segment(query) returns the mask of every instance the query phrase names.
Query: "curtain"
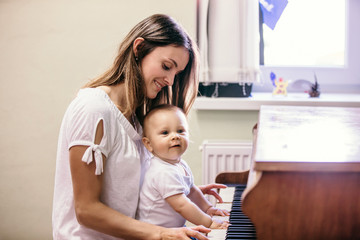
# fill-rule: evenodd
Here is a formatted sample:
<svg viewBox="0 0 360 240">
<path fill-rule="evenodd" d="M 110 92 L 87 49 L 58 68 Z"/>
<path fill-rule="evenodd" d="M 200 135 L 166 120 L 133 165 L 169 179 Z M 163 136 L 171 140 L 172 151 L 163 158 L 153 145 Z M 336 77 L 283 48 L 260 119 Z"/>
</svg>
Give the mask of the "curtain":
<svg viewBox="0 0 360 240">
<path fill-rule="evenodd" d="M 197 4 L 198 12 L 197 34 L 201 57 L 201 72 L 200 81 L 204 83 L 219 82 L 236 83 L 251 83 L 258 81 L 260 72 L 259 67 L 259 2 L 255 0 L 198 0 Z"/>
</svg>

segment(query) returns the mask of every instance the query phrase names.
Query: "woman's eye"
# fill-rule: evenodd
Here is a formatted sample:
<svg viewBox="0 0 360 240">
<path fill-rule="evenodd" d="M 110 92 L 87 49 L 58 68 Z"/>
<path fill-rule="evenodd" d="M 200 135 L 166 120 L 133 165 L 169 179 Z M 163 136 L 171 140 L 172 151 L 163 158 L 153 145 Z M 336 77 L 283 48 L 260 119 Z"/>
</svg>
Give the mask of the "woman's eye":
<svg viewBox="0 0 360 240">
<path fill-rule="evenodd" d="M 165 64 L 163 64 L 163 69 L 166 70 L 170 70 L 170 66 L 168 66 Z"/>
</svg>

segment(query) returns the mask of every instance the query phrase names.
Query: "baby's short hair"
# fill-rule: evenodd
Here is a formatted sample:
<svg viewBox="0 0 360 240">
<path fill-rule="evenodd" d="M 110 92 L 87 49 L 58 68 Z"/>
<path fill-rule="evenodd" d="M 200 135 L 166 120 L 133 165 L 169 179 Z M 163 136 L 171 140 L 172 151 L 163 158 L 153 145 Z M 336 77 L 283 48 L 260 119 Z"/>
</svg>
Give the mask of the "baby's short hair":
<svg viewBox="0 0 360 240">
<path fill-rule="evenodd" d="M 150 119 L 152 115 L 159 111 L 164 110 L 175 111 L 179 111 L 183 113 L 186 116 L 185 112 L 180 108 L 174 105 L 168 104 L 161 104 L 154 107 L 147 112 L 144 118 L 143 125 L 143 136 L 146 136 L 146 132 L 148 119 Z"/>
</svg>

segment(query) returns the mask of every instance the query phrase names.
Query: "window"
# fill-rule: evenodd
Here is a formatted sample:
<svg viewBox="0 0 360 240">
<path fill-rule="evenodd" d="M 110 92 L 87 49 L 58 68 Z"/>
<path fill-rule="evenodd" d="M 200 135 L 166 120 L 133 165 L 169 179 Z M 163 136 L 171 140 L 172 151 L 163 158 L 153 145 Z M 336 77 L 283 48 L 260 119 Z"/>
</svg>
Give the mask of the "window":
<svg viewBox="0 0 360 240">
<path fill-rule="evenodd" d="M 272 88 L 270 78 L 270 73 L 273 72 L 279 77 L 293 81 L 299 79 L 305 79 L 313 82 L 315 74 L 322 91 L 335 92 L 347 92 L 360 91 L 360 69 L 359 65 L 360 59 L 360 29 L 357 23 L 360 22 L 360 1 L 356 0 L 290 0 L 274 30 L 272 30 L 263 24 L 264 50 L 264 64 L 261 68 L 262 76 L 262 83 L 254 85 L 253 91 L 268 91 Z"/>
<path fill-rule="evenodd" d="M 322 66 L 326 67 L 337 66 L 344 66 L 345 38 L 345 1 L 341 0 L 290 0 L 285 9 L 274 30 L 263 24 L 264 47 L 265 65 L 290 66 Z M 318 9 L 322 9 L 320 18 Z"/>
</svg>

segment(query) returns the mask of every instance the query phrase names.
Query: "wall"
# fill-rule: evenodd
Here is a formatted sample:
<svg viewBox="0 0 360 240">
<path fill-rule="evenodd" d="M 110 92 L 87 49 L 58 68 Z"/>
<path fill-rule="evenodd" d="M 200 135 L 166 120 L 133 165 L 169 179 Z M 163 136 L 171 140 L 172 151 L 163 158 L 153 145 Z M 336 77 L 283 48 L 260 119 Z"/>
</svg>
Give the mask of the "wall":
<svg viewBox="0 0 360 240">
<path fill-rule="evenodd" d="M 202 175 L 201 152 L 199 148 L 204 140 L 215 139 L 221 140 L 228 139 L 235 139 L 252 141 L 252 128 L 258 120 L 258 111 L 228 111 L 220 110 L 216 111 L 206 110 L 197 110 L 193 109 L 190 114 L 189 118 L 190 130 L 190 136 L 191 144 L 183 158 L 189 163 L 189 164 L 193 172 L 195 181 L 198 185 L 202 183 Z"/>
<path fill-rule="evenodd" d="M 163 0 L 144 1 L 136 0 L 109 0 L 105 1 L 95 0 L 60 1 L 50 0 L 1 0 L 0 5 L 0 73 L 1 88 L 0 93 L 0 157 L 1 161 L 0 176 L 0 239 L 51 239 L 51 216 L 56 150 L 58 133 L 62 117 L 67 106 L 78 90 L 86 81 L 101 73 L 111 64 L 119 43 L 124 36 L 138 21 L 154 13 L 165 13 L 173 15 L 188 31 L 195 38 L 196 1 L 192 0 L 175 1 Z M 190 118 L 191 137 L 193 142 L 185 156 L 194 172 L 196 183 L 201 184 L 201 154 L 199 147 L 204 139 L 251 139 L 251 127 L 256 122 L 257 112 L 208 111 L 200 111 L 192 110 Z"/>
</svg>

